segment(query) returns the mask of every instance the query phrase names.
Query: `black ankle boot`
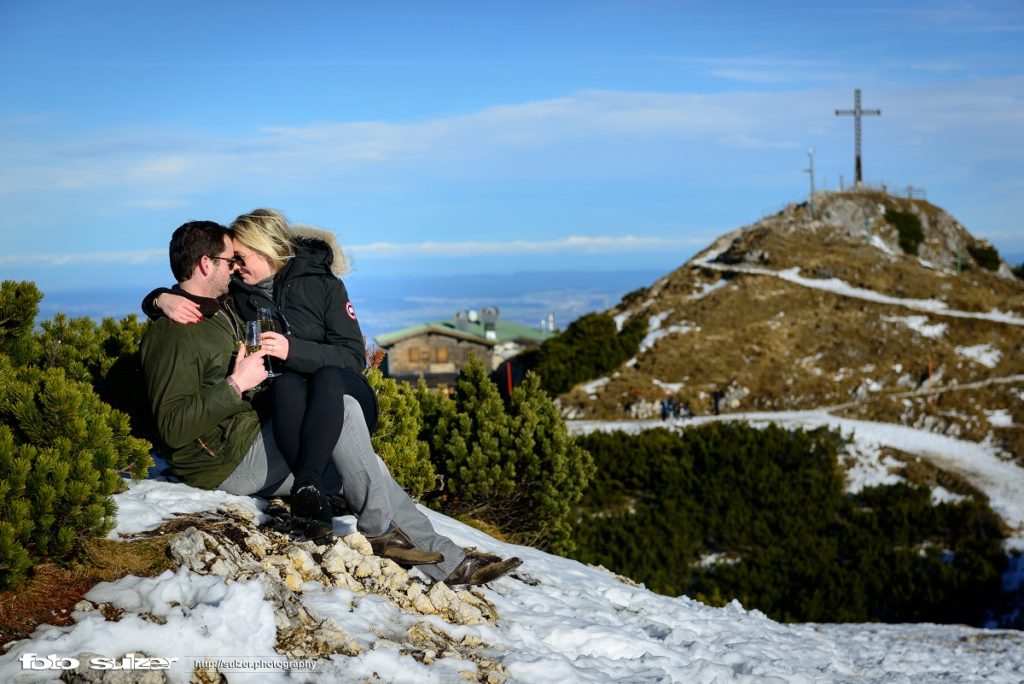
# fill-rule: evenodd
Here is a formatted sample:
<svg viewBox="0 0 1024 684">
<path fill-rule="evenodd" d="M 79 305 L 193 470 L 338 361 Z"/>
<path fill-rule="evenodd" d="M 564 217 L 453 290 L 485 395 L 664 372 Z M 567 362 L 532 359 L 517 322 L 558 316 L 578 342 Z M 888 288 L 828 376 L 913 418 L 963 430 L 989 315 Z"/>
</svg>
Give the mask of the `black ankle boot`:
<svg viewBox="0 0 1024 684">
<path fill-rule="evenodd" d="M 306 538 L 319 545 L 327 544 L 333 541 L 333 515 L 330 499 L 314 485 L 304 485 L 294 493 L 292 501 L 292 517 L 304 522 L 303 531 Z"/>
<path fill-rule="evenodd" d="M 293 494 L 291 505 L 291 513 L 293 517 L 303 519 L 310 519 L 319 517 L 323 495 L 315 485 L 310 484 L 299 487 Z"/>
</svg>

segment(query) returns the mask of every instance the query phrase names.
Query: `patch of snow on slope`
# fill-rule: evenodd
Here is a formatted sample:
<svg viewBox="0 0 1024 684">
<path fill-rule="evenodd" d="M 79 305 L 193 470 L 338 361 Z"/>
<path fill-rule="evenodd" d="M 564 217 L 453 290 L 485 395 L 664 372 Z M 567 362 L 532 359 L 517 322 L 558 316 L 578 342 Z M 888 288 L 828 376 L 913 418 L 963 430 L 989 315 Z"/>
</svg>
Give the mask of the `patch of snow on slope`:
<svg viewBox="0 0 1024 684">
<path fill-rule="evenodd" d="M 652 348 L 658 340 L 672 334 L 680 334 L 699 330 L 701 328 L 685 323 L 675 324 L 666 328 L 660 328 L 649 333 L 645 337 L 641 342 L 639 347 L 638 354 L 643 353 Z"/>
<path fill-rule="evenodd" d="M 994 368 L 999 362 L 1002 355 L 1001 351 L 986 343 L 967 347 L 956 347 L 955 352 L 959 355 L 976 362 L 989 368 Z"/>
<path fill-rule="evenodd" d="M 871 235 L 871 245 L 890 256 L 897 256 L 896 254 L 882 238 L 878 235 Z"/>
<path fill-rule="evenodd" d="M 677 393 L 682 389 L 684 383 L 671 383 L 663 382 L 657 379 L 652 379 L 652 383 L 664 390 L 672 394 Z"/>
<path fill-rule="evenodd" d="M 948 327 L 946 323 L 941 323 L 929 324 L 929 320 L 927 316 L 907 316 L 903 317 L 895 316 L 882 316 L 883 321 L 900 323 L 921 335 L 929 338 L 936 339 L 942 336 L 946 331 Z"/>
<path fill-rule="evenodd" d="M 609 383 L 609 377 L 602 377 L 585 383 L 580 386 L 583 392 L 589 395 L 596 393 L 598 389 Z"/>
<path fill-rule="evenodd" d="M 632 316 L 632 311 L 627 310 L 613 316 L 613 320 L 615 321 L 617 331 L 621 332 L 622 329 L 625 322 Z"/>
<path fill-rule="evenodd" d="M 934 506 L 940 503 L 957 503 L 968 499 L 965 496 L 951 492 L 940 485 L 935 485 L 931 491 L 931 501 Z"/>
<path fill-rule="evenodd" d="M 847 493 L 857 493 L 867 487 L 896 484 L 904 481 L 904 478 L 892 472 L 903 466 L 900 462 L 889 456 L 883 456 L 876 445 L 867 445 L 854 442 L 848 445 L 841 458 L 846 466 Z"/>
<path fill-rule="evenodd" d="M 132 486 L 131 496 L 114 495 L 113 499 L 118 505 L 117 525 L 106 537 L 112 539 L 158 528 L 165 521 L 177 515 L 207 511 L 218 506 L 235 505 L 251 511 L 259 521 L 267 519 L 260 506 L 266 506 L 261 500 L 250 497 L 238 496 L 218 491 L 203 491 L 178 482 L 165 482 L 154 479 L 142 481 Z"/>
<path fill-rule="evenodd" d="M 722 278 L 713 283 L 702 283 L 701 289 L 695 292 L 691 295 L 690 299 L 696 301 L 706 297 L 715 291 L 729 284 L 728 279 Z"/>
<path fill-rule="evenodd" d="M 990 312 L 973 312 L 950 309 L 946 303 L 940 300 L 907 299 L 882 294 L 868 289 L 856 287 L 836 278 L 824 279 L 801 277 L 799 267 L 782 270 L 774 270 L 760 267 L 720 264 L 707 261 L 697 261 L 701 266 L 725 272 L 737 272 L 776 277 L 806 287 L 831 292 L 838 295 L 918 310 L 938 315 L 960 318 L 987 320 L 1014 325 L 1024 326 L 1024 319 L 1017 315 L 1003 312 L 997 309 Z"/>
<path fill-rule="evenodd" d="M 1007 409 L 996 409 L 998 410 L 985 411 L 988 422 L 995 427 L 1013 427 L 1013 418 Z"/>
</svg>

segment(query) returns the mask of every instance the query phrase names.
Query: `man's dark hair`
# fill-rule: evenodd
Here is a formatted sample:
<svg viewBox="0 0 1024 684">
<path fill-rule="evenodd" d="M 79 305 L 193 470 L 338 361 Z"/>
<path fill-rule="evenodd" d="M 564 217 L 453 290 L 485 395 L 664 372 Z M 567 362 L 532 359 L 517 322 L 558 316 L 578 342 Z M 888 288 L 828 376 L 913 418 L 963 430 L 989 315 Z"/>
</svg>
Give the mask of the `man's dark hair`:
<svg viewBox="0 0 1024 684">
<path fill-rule="evenodd" d="M 169 247 L 170 267 L 175 278 L 179 283 L 189 279 L 203 256 L 218 256 L 224 249 L 224 237 L 231 234 L 225 226 L 211 221 L 190 221 L 177 228 L 172 235 Z"/>
</svg>

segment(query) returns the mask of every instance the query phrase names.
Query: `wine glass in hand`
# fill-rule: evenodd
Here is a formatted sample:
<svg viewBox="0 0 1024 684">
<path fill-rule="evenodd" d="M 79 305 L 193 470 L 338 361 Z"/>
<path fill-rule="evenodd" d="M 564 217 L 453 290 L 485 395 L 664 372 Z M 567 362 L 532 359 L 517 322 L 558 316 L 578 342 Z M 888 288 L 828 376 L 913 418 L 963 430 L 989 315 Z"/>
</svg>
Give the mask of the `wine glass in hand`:
<svg viewBox="0 0 1024 684">
<path fill-rule="evenodd" d="M 257 352 L 261 349 L 261 340 L 260 336 L 261 332 L 260 323 L 257 321 L 251 321 L 247 323 L 245 344 L 247 353 L 250 354 Z"/>
<path fill-rule="evenodd" d="M 277 332 L 277 326 L 273 315 L 273 311 L 269 308 L 258 308 L 258 319 L 259 327 L 261 332 Z M 268 378 L 278 377 L 280 373 L 274 371 L 271 356 L 266 357 L 267 362 Z"/>
</svg>

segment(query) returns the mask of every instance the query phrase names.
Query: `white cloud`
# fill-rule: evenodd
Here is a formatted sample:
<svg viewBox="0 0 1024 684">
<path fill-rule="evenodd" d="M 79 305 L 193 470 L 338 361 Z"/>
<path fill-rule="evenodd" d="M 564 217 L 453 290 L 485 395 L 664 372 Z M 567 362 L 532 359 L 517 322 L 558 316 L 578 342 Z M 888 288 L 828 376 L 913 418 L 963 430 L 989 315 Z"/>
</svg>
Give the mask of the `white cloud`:
<svg viewBox="0 0 1024 684">
<path fill-rule="evenodd" d="M 4 255 L 0 255 L 0 266 L 48 266 L 57 267 L 73 265 L 122 263 L 133 264 L 141 264 L 167 258 L 167 248 L 141 250 L 102 252 L 72 254 L 62 253 L 43 253 Z"/>
<path fill-rule="evenodd" d="M 360 258 L 441 257 L 462 257 L 496 255 L 554 254 L 561 253 L 592 254 L 623 252 L 647 252 L 705 245 L 710 239 L 706 237 L 666 238 L 628 236 L 572 236 L 544 241 L 515 240 L 511 241 L 477 241 L 402 243 L 380 242 L 351 246 L 352 253 Z"/>
<path fill-rule="evenodd" d="M 433 258 L 571 253 L 576 254 L 603 254 L 619 252 L 649 252 L 705 245 L 711 239 L 707 237 L 667 238 L 627 236 L 572 236 L 544 241 L 515 240 L 511 241 L 480 241 L 403 243 L 379 242 L 351 246 L 347 249 L 360 258 L 385 259 L 410 257 Z M 46 266 L 55 267 L 113 263 L 140 264 L 167 260 L 166 247 L 142 250 L 81 253 L 37 253 L 9 255 L 0 255 L 0 266 Z"/>
</svg>

